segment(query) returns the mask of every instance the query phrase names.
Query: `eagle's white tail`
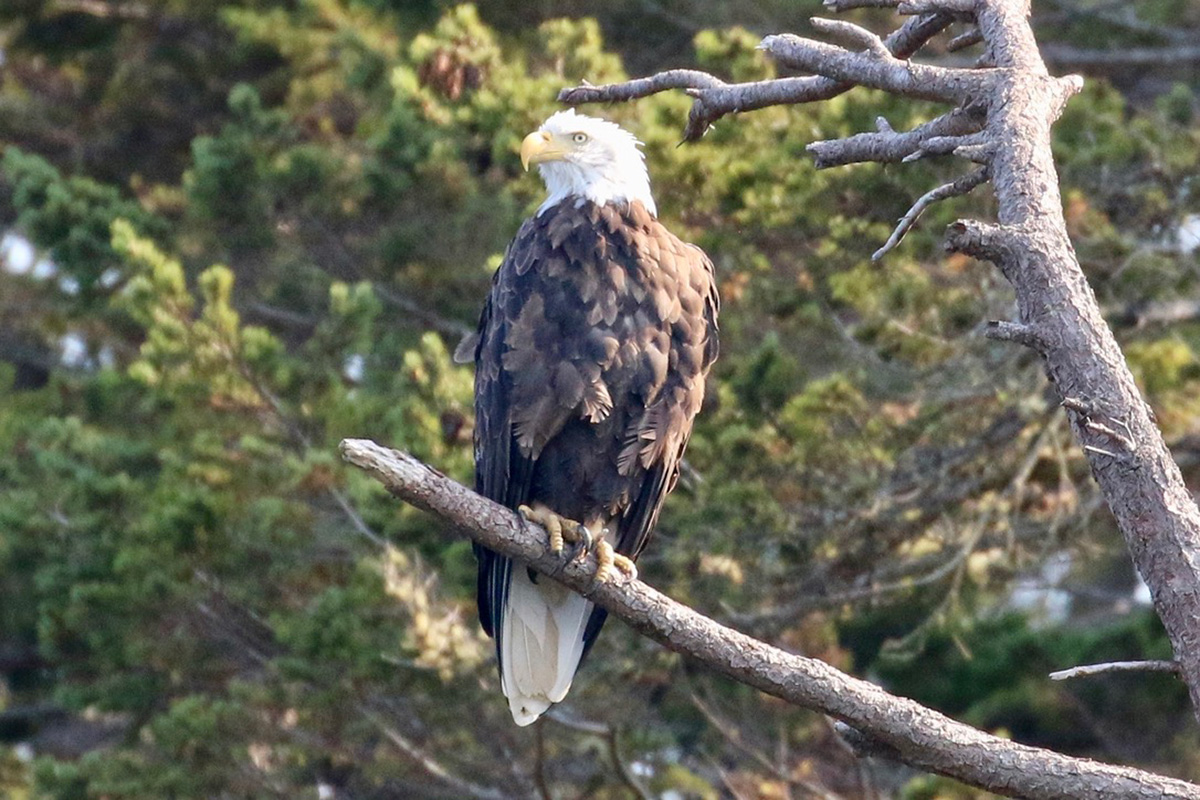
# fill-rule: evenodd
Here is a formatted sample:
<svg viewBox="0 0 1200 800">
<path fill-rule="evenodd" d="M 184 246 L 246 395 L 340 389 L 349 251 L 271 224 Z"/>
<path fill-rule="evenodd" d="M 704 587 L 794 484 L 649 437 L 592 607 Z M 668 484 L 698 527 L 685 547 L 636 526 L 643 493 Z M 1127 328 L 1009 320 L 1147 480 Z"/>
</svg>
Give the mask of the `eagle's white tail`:
<svg viewBox="0 0 1200 800">
<path fill-rule="evenodd" d="M 544 576 L 536 584 L 531 581 L 527 569 L 514 563 L 501 632 L 501 683 L 516 725 L 523 726 L 532 723 L 554 703 L 561 701 L 570 687 L 583 652 L 583 633 L 594 604 Z"/>
</svg>

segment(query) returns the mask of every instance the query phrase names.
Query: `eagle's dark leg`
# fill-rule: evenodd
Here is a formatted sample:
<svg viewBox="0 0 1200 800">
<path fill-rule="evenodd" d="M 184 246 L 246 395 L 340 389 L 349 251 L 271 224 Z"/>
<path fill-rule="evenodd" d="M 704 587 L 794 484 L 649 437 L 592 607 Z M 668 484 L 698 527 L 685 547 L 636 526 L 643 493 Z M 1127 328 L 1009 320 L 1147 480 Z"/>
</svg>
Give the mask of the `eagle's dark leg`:
<svg viewBox="0 0 1200 800">
<path fill-rule="evenodd" d="M 580 544 L 579 553 L 584 554 L 595 550 L 598 564 L 595 581 L 602 582 L 612 579 L 614 572 L 620 572 L 628 581 L 637 579 L 636 567 L 631 559 L 615 551 L 605 539 L 606 529 L 597 537 L 584 525 L 578 521 L 566 518 L 539 504 L 536 508 L 524 504 L 518 507 L 518 511 L 525 520 L 536 523 L 545 528 L 549 536 L 549 548 L 556 553 L 562 553 L 565 543 Z"/>
</svg>

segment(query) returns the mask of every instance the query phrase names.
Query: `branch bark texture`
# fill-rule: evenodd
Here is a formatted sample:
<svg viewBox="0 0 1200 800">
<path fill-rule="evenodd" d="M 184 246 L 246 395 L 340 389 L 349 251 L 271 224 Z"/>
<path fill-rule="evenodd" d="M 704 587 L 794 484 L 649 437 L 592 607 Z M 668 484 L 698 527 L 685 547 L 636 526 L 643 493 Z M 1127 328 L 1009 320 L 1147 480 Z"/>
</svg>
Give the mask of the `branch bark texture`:
<svg viewBox="0 0 1200 800">
<path fill-rule="evenodd" d="M 820 167 L 870 160 L 888 162 L 949 153 L 985 166 L 998 202 L 997 224 L 961 220 L 949 227 L 947 248 L 996 263 L 1015 290 L 1020 320 L 993 325 L 990 332 L 1037 349 L 1068 413 L 1073 431 L 1121 531 L 1171 641 L 1181 676 L 1188 686 L 1195 714 L 1200 714 L 1200 513 L 1105 321 L 1067 235 L 1051 146 L 1051 128 L 1069 97 L 1083 86 L 1080 77 L 1050 77 L 1028 22 L 1029 0 L 829 0 L 826 5 L 835 10 L 865 6 L 886 6 L 917 16 L 900 31 L 925 23 L 940 31 L 954 18 L 974 23 L 984 47 L 983 69 L 958 69 L 916 64 L 905 59 L 929 38 L 907 37 L 914 50 L 901 52 L 893 45 L 900 30 L 878 47 L 868 33 L 843 24 L 814 26 L 851 44 L 850 49 L 788 34 L 767 37 L 760 46 L 780 62 L 814 75 L 788 81 L 828 81 L 839 89 L 859 85 L 950 104 L 955 110 L 913 131 L 899 133 L 882 121 L 878 131 L 810 145 Z M 722 92 L 742 92 L 744 101 L 766 96 L 780 103 L 808 101 L 825 97 L 781 80 L 760 85 L 720 88 Z M 559 96 L 567 101 L 628 99 L 621 86 L 595 87 L 585 98 L 568 90 Z M 895 245 L 906 228 L 904 219 L 889 245 Z M 692 117 L 704 101 L 700 90 Z M 736 108 L 762 107 L 745 102 Z"/>
<path fill-rule="evenodd" d="M 715 121 L 729 114 L 784 104 L 793 104 L 828 99 L 848 91 L 854 85 L 823 76 L 787 78 L 729 85 L 708 73 L 692 70 L 670 70 L 656 75 L 623 83 L 598 86 L 588 84 L 562 90 L 557 97 L 559 101 L 569 105 L 597 102 L 627 101 L 671 89 L 686 88 L 695 99 L 684 134 L 684 141 L 694 141 L 700 138 Z M 896 58 L 907 58 L 954 21 L 949 13 L 932 13 L 910 20 L 882 42 Z"/>
<path fill-rule="evenodd" d="M 344 440 L 340 449 L 345 460 L 367 471 L 397 497 L 440 518 L 459 533 L 501 553 L 524 562 L 597 603 L 641 633 L 736 680 L 797 705 L 826 713 L 846 723 L 881 751 L 908 764 L 1007 796 L 1041 800 L 1077 797 L 1093 800 L 1200 800 L 1200 786 L 1136 770 L 1071 757 L 998 738 L 958 722 L 913 701 L 891 695 L 878 686 L 843 673 L 821 661 L 788 653 L 721 625 L 640 582 L 593 584 L 595 562 L 567 561 L 550 551 L 543 530 L 525 523 L 516 513 L 476 494 L 410 456 L 364 440 Z"/>
</svg>

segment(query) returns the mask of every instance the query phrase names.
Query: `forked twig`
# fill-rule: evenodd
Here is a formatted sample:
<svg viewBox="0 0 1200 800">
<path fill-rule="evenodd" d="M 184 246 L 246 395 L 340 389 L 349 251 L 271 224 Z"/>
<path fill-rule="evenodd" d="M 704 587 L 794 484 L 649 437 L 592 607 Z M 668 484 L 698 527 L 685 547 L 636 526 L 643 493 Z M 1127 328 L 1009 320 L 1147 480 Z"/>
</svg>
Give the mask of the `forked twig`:
<svg viewBox="0 0 1200 800">
<path fill-rule="evenodd" d="M 923 211 L 936 202 L 950 198 L 965 195 L 987 180 L 989 175 L 988 167 L 984 166 L 973 172 L 963 176 L 952 182 L 933 189 L 918 199 L 900 221 L 884 245 L 874 252 L 871 257 L 871 261 L 877 261 L 898 244 L 913 226 Z"/>
</svg>

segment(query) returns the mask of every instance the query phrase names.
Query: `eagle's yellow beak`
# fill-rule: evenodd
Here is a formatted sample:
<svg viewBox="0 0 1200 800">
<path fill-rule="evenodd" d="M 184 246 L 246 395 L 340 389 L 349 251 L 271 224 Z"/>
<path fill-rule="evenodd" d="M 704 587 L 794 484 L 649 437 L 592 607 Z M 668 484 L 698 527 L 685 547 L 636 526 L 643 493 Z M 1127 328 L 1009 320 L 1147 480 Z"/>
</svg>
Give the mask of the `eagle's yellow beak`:
<svg viewBox="0 0 1200 800">
<path fill-rule="evenodd" d="M 556 145 L 550 133 L 543 131 L 536 131 L 531 133 L 523 140 L 520 150 L 521 161 L 524 169 L 528 171 L 530 165 L 563 158 L 564 151 Z"/>
</svg>

